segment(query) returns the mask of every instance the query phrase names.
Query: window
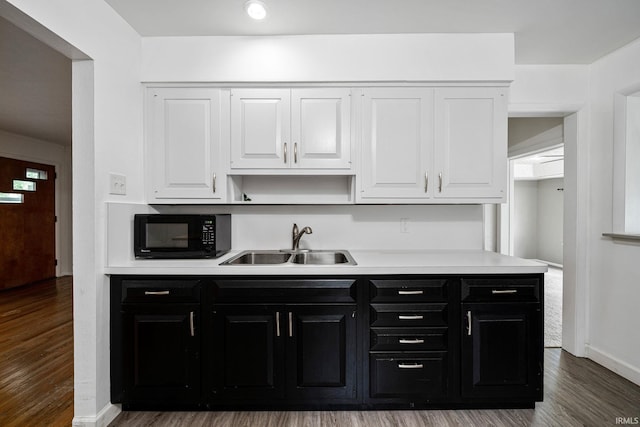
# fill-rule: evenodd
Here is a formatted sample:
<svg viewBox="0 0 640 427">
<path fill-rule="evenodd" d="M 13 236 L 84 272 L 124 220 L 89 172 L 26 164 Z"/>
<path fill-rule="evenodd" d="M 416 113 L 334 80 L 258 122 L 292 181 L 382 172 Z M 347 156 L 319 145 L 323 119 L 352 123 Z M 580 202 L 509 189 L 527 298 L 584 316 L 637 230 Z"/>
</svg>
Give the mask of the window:
<svg viewBox="0 0 640 427">
<path fill-rule="evenodd" d="M 36 191 L 36 183 L 32 181 L 17 180 L 13 180 L 13 190 L 22 191 Z"/>
<path fill-rule="evenodd" d="M 27 168 L 25 177 L 29 179 L 33 179 L 46 180 L 48 179 L 47 172 L 42 170 Z"/>
<path fill-rule="evenodd" d="M 0 192 L 0 203 L 3 204 L 18 204 L 23 203 L 23 194 L 15 193 L 4 193 Z"/>
<path fill-rule="evenodd" d="M 640 91 L 637 86 L 635 90 L 616 94 L 615 101 L 614 162 L 613 196 L 614 200 L 614 233 L 640 234 L 640 168 L 636 165 L 640 165 Z"/>
</svg>

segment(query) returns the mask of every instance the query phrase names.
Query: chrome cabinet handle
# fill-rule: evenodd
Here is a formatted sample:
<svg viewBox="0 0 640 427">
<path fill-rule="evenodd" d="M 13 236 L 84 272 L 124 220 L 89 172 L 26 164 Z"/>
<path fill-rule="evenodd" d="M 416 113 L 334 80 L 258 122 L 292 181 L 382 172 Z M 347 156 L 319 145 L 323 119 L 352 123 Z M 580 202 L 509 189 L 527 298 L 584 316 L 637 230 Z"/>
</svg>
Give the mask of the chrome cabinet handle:
<svg viewBox="0 0 640 427">
<path fill-rule="evenodd" d="M 425 183 L 424 192 L 427 193 L 428 191 L 428 181 L 429 183 L 428 175 L 428 171 L 425 171 Z"/>
<path fill-rule="evenodd" d="M 212 182 L 212 189 L 213 193 L 216 193 L 216 175 L 214 172 Z"/>
<path fill-rule="evenodd" d="M 144 294 L 147 295 L 170 295 L 170 291 L 168 290 L 163 290 L 161 291 L 145 291 Z"/>
<path fill-rule="evenodd" d="M 492 290 L 492 294 L 515 294 L 519 291 L 516 289 L 498 290 L 494 289 Z"/>
<path fill-rule="evenodd" d="M 425 317 L 422 315 L 399 315 L 398 318 L 400 320 L 421 320 Z"/>
<path fill-rule="evenodd" d="M 439 193 L 443 192 L 442 191 L 442 174 L 440 171 L 439 176 Z"/>
<path fill-rule="evenodd" d="M 280 337 L 281 333 L 280 332 L 280 313 L 278 312 L 275 313 L 276 319 L 276 336 L 279 337 Z"/>
<path fill-rule="evenodd" d="M 398 290 L 398 295 L 421 295 L 424 293 L 423 290 Z"/>
<path fill-rule="evenodd" d="M 292 322 L 292 312 L 290 312 L 288 313 L 289 331 L 289 337 L 293 337 Z"/>
<path fill-rule="evenodd" d="M 190 314 L 190 333 L 191 337 L 194 337 L 195 335 L 194 314 L 195 315 L 193 311 L 191 311 Z"/>
<path fill-rule="evenodd" d="M 471 311 L 467 311 L 467 327 L 468 331 L 467 335 L 470 336 L 471 336 L 472 332 L 472 318 Z"/>
<path fill-rule="evenodd" d="M 294 143 L 294 163 L 298 163 L 297 145 L 297 143 L 298 142 Z"/>
<path fill-rule="evenodd" d="M 401 339 L 403 338 L 399 339 L 399 344 L 422 344 L 424 343 L 424 339 Z"/>
<path fill-rule="evenodd" d="M 417 363 L 398 363 L 398 368 L 403 369 L 421 369 L 424 367 L 423 364 Z"/>
<path fill-rule="evenodd" d="M 287 144 L 285 141 L 284 146 L 284 162 L 286 165 L 287 161 Z"/>
</svg>

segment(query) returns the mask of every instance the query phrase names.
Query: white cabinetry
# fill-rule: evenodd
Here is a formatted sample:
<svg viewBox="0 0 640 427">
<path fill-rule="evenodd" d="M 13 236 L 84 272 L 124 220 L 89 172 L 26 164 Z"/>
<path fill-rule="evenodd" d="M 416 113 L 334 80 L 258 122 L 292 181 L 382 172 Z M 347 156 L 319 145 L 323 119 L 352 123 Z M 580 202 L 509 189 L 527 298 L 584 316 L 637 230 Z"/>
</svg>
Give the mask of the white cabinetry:
<svg viewBox="0 0 640 427">
<path fill-rule="evenodd" d="M 376 88 L 363 90 L 362 165 L 357 203 L 498 203 L 504 201 L 506 184 L 507 120 L 506 89 L 490 87 L 433 88 Z"/>
<path fill-rule="evenodd" d="M 452 199 L 504 199 L 507 181 L 507 100 L 506 89 L 489 88 L 438 88 L 435 92 L 435 115 L 434 126 L 436 142 L 434 172 L 438 174 L 438 187 L 434 193 L 435 198 Z"/>
<path fill-rule="evenodd" d="M 417 201 L 430 197 L 433 191 L 433 185 L 429 185 L 431 166 L 433 162 L 433 89 L 423 88 L 375 88 L 363 90 L 363 136 L 360 201 L 375 203 L 379 198 L 392 203 L 396 199 L 403 203 L 408 199 Z"/>
<path fill-rule="evenodd" d="M 211 88 L 191 88 L 162 87 L 148 89 L 146 146 L 148 203 L 212 203 L 224 201 L 226 182 L 221 159 L 221 135 L 223 127 L 221 116 L 221 102 L 224 97 L 219 89 Z"/>
<path fill-rule="evenodd" d="M 232 89 L 231 94 L 231 169 L 260 170 L 303 169 L 328 169 L 347 170 L 351 168 L 350 120 L 350 89 L 334 88 L 283 89 L 274 88 L 263 89 Z"/>
</svg>

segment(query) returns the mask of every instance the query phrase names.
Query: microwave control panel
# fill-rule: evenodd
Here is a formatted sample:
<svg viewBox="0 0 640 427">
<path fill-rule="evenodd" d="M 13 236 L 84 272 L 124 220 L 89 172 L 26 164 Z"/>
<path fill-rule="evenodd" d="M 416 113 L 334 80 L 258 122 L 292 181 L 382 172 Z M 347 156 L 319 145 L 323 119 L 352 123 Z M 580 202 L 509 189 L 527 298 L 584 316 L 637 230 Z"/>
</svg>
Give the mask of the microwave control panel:
<svg viewBox="0 0 640 427">
<path fill-rule="evenodd" d="M 213 221 L 205 221 L 202 225 L 202 245 L 215 245 L 215 227 Z"/>
</svg>

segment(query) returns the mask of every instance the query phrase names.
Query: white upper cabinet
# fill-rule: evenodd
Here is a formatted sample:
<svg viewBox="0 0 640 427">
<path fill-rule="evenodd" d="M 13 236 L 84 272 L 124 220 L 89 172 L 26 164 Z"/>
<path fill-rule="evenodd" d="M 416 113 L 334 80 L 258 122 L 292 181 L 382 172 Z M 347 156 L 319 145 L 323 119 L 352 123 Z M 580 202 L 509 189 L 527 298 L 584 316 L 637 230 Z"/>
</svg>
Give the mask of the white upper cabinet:
<svg viewBox="0 0 640 427">
<path fill-rule="evenodd" d="M 221 90 L 212 88 L 192 88 L 163 87 L 148 89 L 147 138 L 147 161 L 148 198 L 150 203 L 169 203 L 174 199 L 186 203 L 190 201 L 208 203 L 224 200 L 226 182 L 221 160 Z"/>
<path fill-rule="evenodd" d="M 337 88 L 281 89 L 235 89 L 231 91 L 231 169 L 351 169 L 350 123 L 350 90 Z"/>
<path fill-rule="evenodd" d="M 506 89 L 491 87 L 381 88 L 364 89 L 362 111 L 362 160 L 359 189 L 356 200 L 361 203 L 498 203 L 504 201 L 507 178 L 507 102 Z"/>
<path fill-rule="evenodd" d="M 429 197 L 433 191 L 432 179 L 429 175 L 433 158 L 433 89 L 421 88 L 376 88 L 364 90 L 362 98 L 363 116 L 363 137 L 360 199 L 365 202 L 376 202 L 376 199 L 388 199 L 391 203 L 395 200 L 402 202 L 408 199 L 423 199 Z"/>
<path fill-rule="evenodd" d="M 435 161 L 434 172 L 438 173 L 438 187 L 433 195 L 437 198 L 454 199 L 474 199 L 494 198 L 501 199 L 505 197 L 507 177 L 507 97 L 506 90 L 498 88 L 438 88 L 435 92 Z"/>
</svg>

